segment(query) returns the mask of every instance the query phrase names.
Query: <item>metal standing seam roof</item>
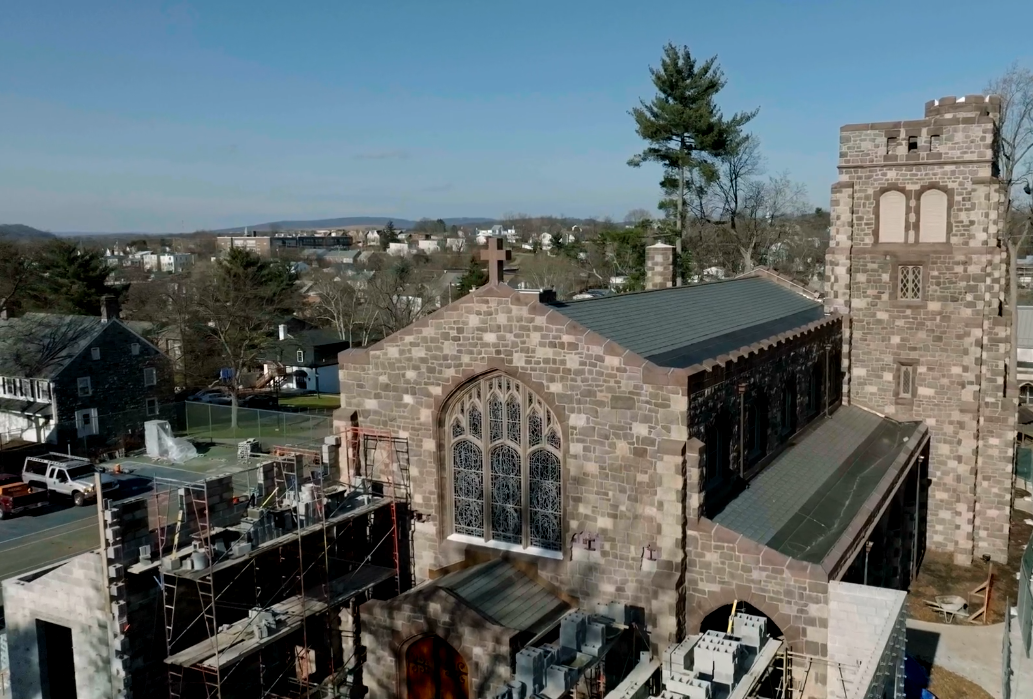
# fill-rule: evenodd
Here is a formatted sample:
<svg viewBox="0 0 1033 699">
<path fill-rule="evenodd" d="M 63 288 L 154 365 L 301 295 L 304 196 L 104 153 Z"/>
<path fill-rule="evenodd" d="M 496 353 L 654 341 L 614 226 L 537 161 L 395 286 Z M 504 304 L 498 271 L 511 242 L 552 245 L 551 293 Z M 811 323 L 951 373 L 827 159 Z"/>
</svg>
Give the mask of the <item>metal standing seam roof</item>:
<svg viewBox="0 0 1033 699">
<path fill-rule="evenodd" d="M 683 368 L 824 318 L 823 304 L 761 277 L 745 277 L 730 280 L 593 299 L 551 304 L 555 309 L 576 322 L 661 366 Z"/>
<path fill-rule="evenodd" d="M 449 574 L 436 581 L 436 586 L 445 590 L 491 622 L 510 629 L 538 633 L 569 610 L 571 606 L 501 558 Z"/>
<path fill-rule="evenodd" d="M 1033 306 L 1020 306 L 1017 308 L 1016 329 L 1016 339 L 1017 347 L 1025 349 L 1033 349 Z"/>
<path fill-rule="evenodd" d="M 782 453 L 713 519 L 717 523 L 788 556 L 813 563 L 822 563 L 902 451 L 914 448 L 916 443 L 911 438 L 921 426 L 920 422 L 900 422 L 871 413 L 855 406 L 843 406 Z"/>
</svg>

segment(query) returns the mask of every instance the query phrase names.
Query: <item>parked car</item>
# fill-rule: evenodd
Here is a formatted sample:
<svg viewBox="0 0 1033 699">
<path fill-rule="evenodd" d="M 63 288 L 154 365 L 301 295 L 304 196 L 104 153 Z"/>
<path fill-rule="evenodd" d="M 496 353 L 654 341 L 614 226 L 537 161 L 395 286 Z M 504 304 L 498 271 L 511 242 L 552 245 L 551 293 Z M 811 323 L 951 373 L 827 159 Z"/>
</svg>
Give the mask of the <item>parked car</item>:
<svg viewBox="0 0 1033 699">
<path fill-rule="evenodd" d="M 25 484 L 46 489 L 49 493 L 69 496 L 77 507 L 96 498 L 94 474 L 98 472 L 97 468 L 86 459 L 59 454 L 52 453 L 41 456 L 33 456 L 26 458 L 21 479 Z M 108 474 L 101 472 L 101 485 L 104 495 L 118 488 L 118 481 Z"/>
<path fill-rule="evenodd" d="M 28 510 L 48 505 L 48 492 L 44 489 L 37 489 L 22 482 L 15 476 L 7 474 L 0 474 L 0 520 L 7 519 Z"/>
<path fill-rule="evenodd" d="M 189 401 L 223 405 L 231 405 L 231 398 L 226 392 L 220 389 L 204 389 L 188 397 Z"/>
</svg>

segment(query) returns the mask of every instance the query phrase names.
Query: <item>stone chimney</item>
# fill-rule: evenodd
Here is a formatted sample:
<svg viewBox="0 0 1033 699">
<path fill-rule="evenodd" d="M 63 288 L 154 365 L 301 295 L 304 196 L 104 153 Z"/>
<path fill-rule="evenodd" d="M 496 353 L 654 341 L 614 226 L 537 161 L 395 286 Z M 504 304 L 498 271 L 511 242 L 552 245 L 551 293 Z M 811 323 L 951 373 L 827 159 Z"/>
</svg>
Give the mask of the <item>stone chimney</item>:
<svg viewBox="0 0 1033 699">
<path fill-rule="evenodd" d="M 102 322 L 106 322 L 119 319 L 120 315 L 120 306 L 116 297 L 112 295 L 104 295 L 101 299 L 101 316 Z"/>
<path fill-rule="evenodd" d="M 675 286 L 675 268 L 674 264 L 675 252 L 675 247 L 664 243 L 657 243 L 646 247 L 646 273 L 645 286 L 646 290 L 670 288 Z"/>
</svg>

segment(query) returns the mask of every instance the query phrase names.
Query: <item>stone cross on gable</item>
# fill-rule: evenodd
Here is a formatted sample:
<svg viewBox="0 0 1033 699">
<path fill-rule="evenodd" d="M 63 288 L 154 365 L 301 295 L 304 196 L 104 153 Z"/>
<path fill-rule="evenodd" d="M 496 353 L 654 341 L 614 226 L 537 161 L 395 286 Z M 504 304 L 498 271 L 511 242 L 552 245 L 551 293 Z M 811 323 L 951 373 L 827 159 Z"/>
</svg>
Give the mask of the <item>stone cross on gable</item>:
<svg viewBox="0 0 1033 699">
<path fill-rule="evenodd" d="M 486 249 L 481 252 L 481 259 L 488 263 L 489 284 L 493 285 L 502 283 L 503 279 L 504 263 L 512 259 L 512 252 L 504 247 L 504 240 L 499 237 L 492 237 L 487 239 L 487 244 Z"/>
</svg>

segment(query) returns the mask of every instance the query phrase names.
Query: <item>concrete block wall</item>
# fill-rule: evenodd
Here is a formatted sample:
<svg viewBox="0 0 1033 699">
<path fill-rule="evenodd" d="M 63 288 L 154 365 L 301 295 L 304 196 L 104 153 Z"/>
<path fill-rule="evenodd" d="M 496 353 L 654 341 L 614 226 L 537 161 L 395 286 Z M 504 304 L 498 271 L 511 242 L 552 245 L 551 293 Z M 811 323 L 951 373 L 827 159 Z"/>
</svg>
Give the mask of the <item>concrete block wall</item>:
<svg viewBox="0 0 1033 699">
<path fill-rule="evenodd" d="M 828 699 L 880 699 L 885 696 L 903 698 L 904 665 L 906 626 L 906 592 L 833 581 L 829 586 L 829 656 L 831 677 L 828 686 Z"/>
<path fill-rule="evenodd" d="M 839 180 L 832 188 L 832 231 L 826 260 L 827 308 L 851 315 L 843 333 L 844 400 L 902 420 L 925 420 L 932 434 L 928 539 L 931 548 L 952 553 L 956 561 L 967 565 L 975 555 L 989 554 L 994 560 L 1006 561 L 1010 506 L 1011 454 L 1016 415 L 1015 388 L 1006 386 L 1012 322 L 1004 296 L 1007 284 L 1008 255 L 998 240 L 1002 210 L 1002 184 L 994 178 L 996 100 L 973 97 L 942 99 L 928 104 L 924 120 L 845 125 L 840 132 Z M 907 240 L 915 240 L 919 225 L 919 196 L 929 188 L 938 188 L 948 194 L 948 243 L 879 243 L 878 238 L 879 198 L 891 188 L 905 194 Z M 899 265 L 923 266 L 923 298 L 917 301 L 897 299 Z M 896 390 L 898 363 L 917 364 L 917 392 L 913 398 L 899 397 Z M 917 138 L 918 150 L 907 152 L 908 138 Z"/>
<path fill-rule="evenodd" d="M 3 582 L 9 656 L 11 667 L 11 699 L 35 699 L 41 695 L 40 661 L 36 621 L 44 621 L 71 628 L 76 689 L 78 699 L 110 699 L 114 696 L 112 688 L 107 609 L 106 565 L 99 552 L 88 552 L 44 572 L 29 573 Z"/>
</svg>

